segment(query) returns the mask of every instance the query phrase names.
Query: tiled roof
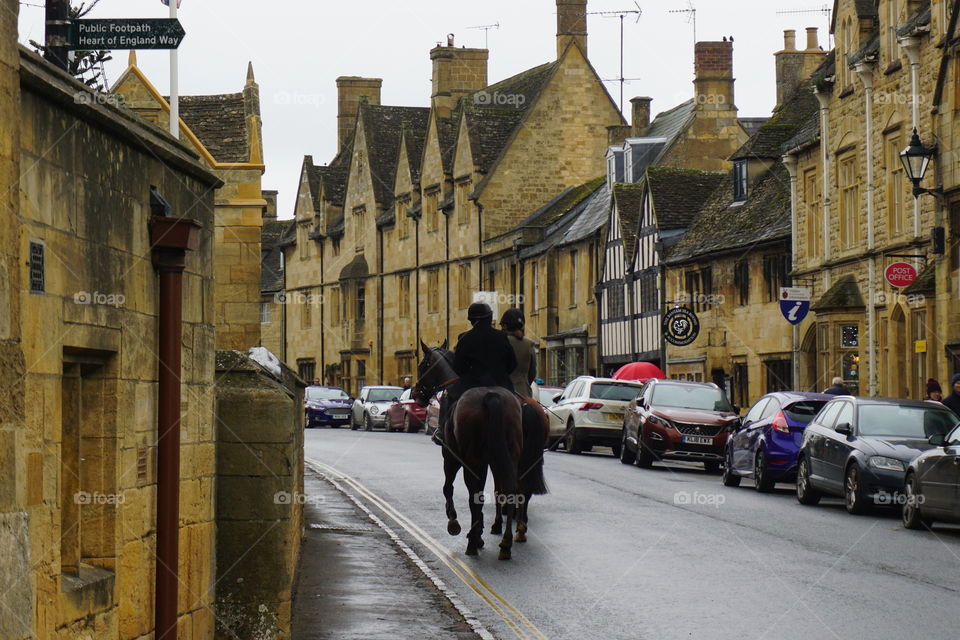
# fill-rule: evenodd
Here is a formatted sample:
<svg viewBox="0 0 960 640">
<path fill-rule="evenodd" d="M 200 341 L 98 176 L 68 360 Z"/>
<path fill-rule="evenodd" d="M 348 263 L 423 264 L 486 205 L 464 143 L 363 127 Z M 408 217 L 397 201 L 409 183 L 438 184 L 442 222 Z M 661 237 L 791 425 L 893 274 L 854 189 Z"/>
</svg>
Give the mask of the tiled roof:
<svg viewBox="0 0 960 640">
<path fill-rule="evenodd" d="M 532 246 L 526 247 L 520 253 L 521 259 L 537 256 L 555 247 L 578 242 L 588 237 L 606 224 L 609 217 L 610 205 L 610 193 L 605 182 L 601 182 L 599 188 L 596 188 L 573 206 L 544 230 L 541 240 Z M 554 199 L 553 204 L 577 188 L 575 186 Z"/>
<path fill-rule="evenodd" d="M 898 35 L 902 37 L 911 36 L 921 28 L 929 25 L 931 20 L 931 9 L 928 2 L 927 7 L 914 14 L 898 31 Z"/>
<path fill-rule="evenodd" d="M 785 153 L 818 141 L 820 137 L 820 121 L 819 112 L 810 116 L 807 121 L 800 125 L 794 135 L 783 143 L 780 152 Z M 830 51 L 819 67 L 811 76 L 812 81 L 815 86 L 818 78 L 824 79 L 835 74 L 835 51 Z"/>
<path fill-rule="evenodd" d="M 668 251 L 665 262 L 672 264 L 685 262 L 700 256 L 735 250 L 748 251 L 752 246 L 776 240 L 788 239 L 791 231 L 789 176 L 782 163 L 778 163 L 753 185 L 746 201 L 741 204 L 732 204 L 732 185 L 725 179 L 716 189 L 682 239 Z"/>
<path fill-rule="evenodd" d="M 270 294 L 282 290 L 284 286 L 284 276 L 282 268 L 282 251 L 280 242 L 287 231 L 295 226 L 295 220 L 264 220 L 261 232 L 261 292 Z"/>
<path fill-rule="evenodd" d="M 657 227 L 662 230 L 682 229 L 687 228 L 693 223 L 702 207 L 721 184 L 727 181 L 729 173 L 723 172 L 713 172 L 658 166 L 652 166 L 647 169 L 646 179 L 651 193 L 656 220 Z"/>
<path fill-rule="evenodd" d="M 457 139 L 457 125 L 459 121 L 459 110 L 454 117 L 448 118 L 437 118 L 437 132 L 439 140 L 442 164 L 444 172 L 448 174 L 452 172 L 452 166 Z"/>
<path fill-rule="evenodd" d="M 913 283 L 903 290 L 904 295 L 921 294 L 932 294 L 936 292 L 936 262 L 931 262 L 918 276 Z"/>
<path fill-rule="evenodd" d="M 852 67 L 856 63 L 867 60 L 874 60 L 879 52 L 880 44 L 880 40 L 879 33 L 875 33 L 864 46 L 857 51 L 847 56 L 847 64 Z"/>
<path fill-rule="evenodd" d="M 360 116 L 363 122 L 365 137 L 375 196 L 378 203 L 386 208 L 392 201 L 395 182 L 396 165 L 399 157 L 401 135 L 404 131 L 419 132 L 426 130 L 430 110 L 427 108 L 386 106 L 361 103 Z"/>
<path fill-rule="evenodd" d="M 468 109 L 465 114 L 472 153 L 475 165 L 481 173 L 488 173 L 493 167 L 515 131 L 521 123 L 524 115 L 523 111 L 512 111 L 496 112 L 484 110 L 474 110 Z"/>
<path fill-rule="evenodd" d="M 412 185 L 419 184 L 422 160 L 427 131 L 425 122 L 425 127 L 421 129 L 409 128 L 404 128 L 403 135 L 406 144 L 407 160 L 410 169 Z"/>
<path fill-rule="evenodd" d="M 860 309 L 866 307 L 856 281 L 852 275 L 846 275 L 837 280 L 829 290 L 817 301 L 810 307 L 815 311 L 819 312 L 831 310 Z"/>
<path fill-rule="evenodd" d="M 250 158 L 243 93 L 200 96 L 181 96 L 179 100 L 180 117 L 197 136 L 209 152 L 218 162 L 231 163 L 239 163 L 248 162 Z"/>
<path fill-rule="evenodd" d="M 752 137 L 769 119 L 766 117 L 742 117 L 738 119 L 748 136 Z"/>
<path fill-rule="evenodd" d="M 652 122 L 646 137 L 660 137 L 668 139 L 668 145 L 680 133 L 688 122 L 693 117 L 694 105 L 694 99 L 688 101 L 678 105 L 667 111 L 659 113 Z"/>
<path fill-rule="evenodd" d="M 536 228 L 544 228 L 554 223 L 595 192 L 605 182 L 605 177 L 601 176 L 576 187 L 570 187 L 536 211 L 518 225 L 519 228 L 529 227 Z"/>
<path fill-rule="evenodd" d="M 638 234 L 638 227 L 642 210 L 643 194 L 645 189 L 642 183 L 616 183 L 613 188 L 613 202 L 617 209 L 620 231 L 623 245 L 624 261 L 627 265 L 633 264 L 633 258 L 636 246 L 635 240 Z"/>
<path fill-rule="evenodd" d="M 819 104 L 812 90 L 812 81 L 807 81 L 802 83 L 782 104 L 768 121 L 761 126 L 757 131 L 738 151 L 731 156 L 732 159 L 761 158 L 780 158 L 783 152 L 783 144 L 795 136 L 811 119 L 818 120 Z"/>
</svg>

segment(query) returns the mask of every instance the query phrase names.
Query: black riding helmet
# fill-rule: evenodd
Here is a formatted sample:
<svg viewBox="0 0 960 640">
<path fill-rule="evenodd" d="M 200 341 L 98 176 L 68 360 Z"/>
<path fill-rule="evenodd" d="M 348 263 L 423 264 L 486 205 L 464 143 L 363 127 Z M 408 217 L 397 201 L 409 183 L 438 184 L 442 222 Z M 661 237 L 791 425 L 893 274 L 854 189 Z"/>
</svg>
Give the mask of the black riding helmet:
<svg viewBox="0 0 960 640">
<path fill-rule="evenodd" d="M 492 309 L 486 303 L 480 302 L 475 302 L 469 306 L 467 315 L 468 321 L 475 325 L 478 321 L 482 321 L 484 320 L 492 322 L 493 314 Z"/>
<path fill-rule="evenodd" d="M 501 318 L 500 323 L 501 327 L 507 331 L 515 331 L 523 329 L 525 324 L 524 314 L 519 308 L 510 308 L 505 311 Z"/>
</svg>

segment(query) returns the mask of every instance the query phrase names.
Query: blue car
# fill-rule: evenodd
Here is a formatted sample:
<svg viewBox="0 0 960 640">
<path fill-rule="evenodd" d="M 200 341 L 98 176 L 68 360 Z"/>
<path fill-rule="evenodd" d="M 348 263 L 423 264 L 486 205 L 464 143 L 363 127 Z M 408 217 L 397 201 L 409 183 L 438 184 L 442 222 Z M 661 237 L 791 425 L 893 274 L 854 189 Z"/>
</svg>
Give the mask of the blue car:
<svg viewBox="0 0 960 640">
<path fill-rule="evenodd" d="M 836 397 L 827 394 L 789 391 L 771 393 L 764 396 L 754 404 L 727 442 L 723 480 L 724 486 L 738 487 L 742 478 L 752 478 L 758 492 L 771 492 L 777 482 L 793 482 L 796 477 L 797 456 L 802 442 L 804 430 L 826 403 Z"/>
<path fill-rule="evenodd" d="M 307 428 L 324 425 L 329 426 L 344 426 L 350 423 L 350 415 L 353 399 L 344 390 L 335 387 L 319 386 L 308 386 L 305 391 L 305 424 Z"/>
</svg>

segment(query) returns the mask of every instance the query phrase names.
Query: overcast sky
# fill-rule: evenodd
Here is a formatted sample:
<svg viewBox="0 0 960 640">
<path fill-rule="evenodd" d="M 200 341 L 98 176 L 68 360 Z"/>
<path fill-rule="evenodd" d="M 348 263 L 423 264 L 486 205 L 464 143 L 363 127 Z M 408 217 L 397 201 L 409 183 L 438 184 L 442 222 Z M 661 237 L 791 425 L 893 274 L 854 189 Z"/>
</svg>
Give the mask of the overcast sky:
<svg viewBox="0 0 960 640">
<path fill-rule="evenodd" d="M 317 163 L 327 163 L 336 152 L 336 76 L 353 75 L 383 78 L 383 104 L 428 106 L 431 74 L 429 50 L 453 32 L 458 46 L 485 47 L 484 31 L 470 27 L 499 23 L 500 27 L 489 31 L 491 83 L 555 58 L 556 0 L 485 0 L 481 2 L 452 2 L 448 0 L 272 0 L 182 0 L 179 17 L 188 35 L 179 49 L 181 95 L 239 92 L 243 87 L 248 59 L 253 62 L 261 94 L 266 171 L 263 188 L 280 190 L 280 216 L 290 218 L 303 155 L 312 154 Z M 823 0 L 637 0 L 643 14 L 625 19 L 625 77 L 638 79 L 626 84 L 625 99 L 642 94 L 653 97 L 653 113 L 664 111 L 692 97 L 694 30 L 687 13 L 669 13 L 695 6 L 697 40 L 719 40 L 724 36 L 735 37 L 736 102 L 742 116 L 768 116 L 775 100 L 773 52 L 782 49 L 784 29 L 796 29 L 799 46 L 805 43 L 804 27 L 820 26 L 821 44 L 827 49 L 827 16 L 818 10 L 828 4 Z M 619 77 L 620 57 L 619 19 L 598 15 L 589 16 L 589 56 L 603 79 Z M 89 18 L 132 17 L 165 17 L 169 10 L 158 0 L 102 0 Z M 139 66 L 164 95 L 169 89 L 169 53 L 161 51 L 140 51 Z M 42 40 L 44 12 L 41 0 L 27 0 L 21 6 L 20 41 Z M 633 0 L 589 0 L 589 12 L 636 9 Z M 127 51 L 118 51 L 107 69 L 108 81 L 115 81 L 127 64 Z M 619 102 L 619 83 L 606 83 L 612 95 Z M 777 12 L 803 10 L 812 12 L 781 14 Z"/>
</svg>

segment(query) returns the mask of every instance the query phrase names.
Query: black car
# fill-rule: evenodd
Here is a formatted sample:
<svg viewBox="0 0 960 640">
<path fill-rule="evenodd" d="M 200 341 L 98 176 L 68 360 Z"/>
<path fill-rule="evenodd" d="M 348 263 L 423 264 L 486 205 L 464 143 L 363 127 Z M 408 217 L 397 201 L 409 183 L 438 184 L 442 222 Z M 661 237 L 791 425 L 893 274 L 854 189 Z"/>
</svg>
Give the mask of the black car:
<svg viewBox="0 0 960 640">
<path fill-rule="evenodd" d="M 934 435 L 930 437 L 929 442 L 934 448 L 923 453 L 910 464 L 906 480 L 906 493 L 903 501 L 903 522 L 905 527 L 912 529 L 928 528 L 935 520 L 960 523 L 960 426 L 945 437 Z"/>
<path fill-rule="evenodd" d="M 825 405 L 805 430 L 797 465 L 797 498 L 803 504 L 817 504 L 824 493 L 844 497 L 848 512 L 856 514 L 863 513 L 872 505 L 893 505 L 902 499 L 907 470 L 913 459 L 934 446 L 927 440 L 932 436 L 946 436 L 958 423 L 955 413 L 938 403 L 893 399 L 841 396 Z"/>
</svg>

